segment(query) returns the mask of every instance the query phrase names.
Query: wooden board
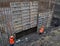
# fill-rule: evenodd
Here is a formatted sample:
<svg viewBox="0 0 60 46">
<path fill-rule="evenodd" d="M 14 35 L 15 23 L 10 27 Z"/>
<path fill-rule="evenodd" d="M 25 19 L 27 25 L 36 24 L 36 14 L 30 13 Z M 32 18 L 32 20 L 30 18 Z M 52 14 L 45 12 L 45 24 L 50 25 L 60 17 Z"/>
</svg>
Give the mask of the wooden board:
<svg viewBox="0 0 60 46">
<path fill-rule="evenodd" d="M 5 3 L 1 2 L 3 3 L 0 2 L 0 7 L 10 7 L 10 2 L 3 2 Z"/>
</svg>

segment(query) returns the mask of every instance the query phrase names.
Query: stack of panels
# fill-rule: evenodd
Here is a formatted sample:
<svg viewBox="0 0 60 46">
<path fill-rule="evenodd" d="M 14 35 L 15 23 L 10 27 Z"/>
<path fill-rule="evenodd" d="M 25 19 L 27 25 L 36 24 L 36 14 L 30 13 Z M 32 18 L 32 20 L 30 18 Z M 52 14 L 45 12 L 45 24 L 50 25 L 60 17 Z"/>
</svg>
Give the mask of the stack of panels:
<svg viewBox="0 0 60 46">
<path fill-rule="evenodd" d="M 23 30 L 29 29 L 30 27 L 30 18 L 29 7 L 30 6 L 29 2 L 21 2 L 22 14 L 22 18 Z"/>
<path fill-rule="evenodd" d="M 22 16 L 21 9 L 21 3 L 19 2 L 12 2 L 10 3 L 12 14 L 13 14 L 12 19 L 13 24 L 14 28 L 15 31 L 18 32 L 22 31 L 23 26 L 22 25 L 22 18 L 21 14 Z"/>
<path fill-rule="evenodd" d="M 51 24 L 52 19 L 53 11 L 51 11 L 45 14 L 48 14 L 47 26 L 48 28 Z"/>
<path fill-rule="evenodd" d="M 12 18 L 11 14 L 12 16 L 11 9 L 8 7 L 4 8 L 2 8 L 2 22 L 5 29 L 5 31 L 6 33 L 8 28 L 9 32 L 8 30 L 9 33 L 12 29 L 13 32 L 12 26 L 13 28 L 12 23 Z"/>
<path fill-rule="evenodd" d="M 40 13 L 38 19 L 38 28 L 39 28 L 43 25 L 45 25 L 45 17 L 43 13 Z"/>
<path fill-rule="evenodd" d="M 32 2 L 30 2 L 30 18 L 31 28 L 36 26 L 37 25 L 37 21 L 38 9 L 38 2 L 36 1 Z"/>
<path fill-rule="evenodd" d="M 8 15 L 6 14 L 11 14 L 11 8 L 7 7 L 6 8 L 2 8 L 3 12 L 3 14 Z"/>
<path fill-rule="evenodd" d="M 8 7 L 4 8 L 2 8 L 3 12 L 2 13 L 3 16 L 6 16 L 2 18 L 6 21 L 4 22 L 7 23 L 9 22 L 12 26 L 12 16 L 11 9 Z M 7 19 L 4 19 L 5 18 Z"/>
<path fill-rule="evenodd" d="M 50 24 L 52 17 L 52 11 L 50 12 L 40 13 L 38 19 L 38 28 L 40 28 L 43 24 L 45 27 L 49 27 L 50 25 Z"/>
<path fill-rule="evenodd" d="M 15 32 L 19 32 L 23 30 L 26 30 L 33 27 L 37 26 L 37 20 L 38 8 L 38 2 L 36 1 L 32 1 L 34 2 L 11 2 L 10 4 L 12 15 L 12 22 L 14 29 Z"/>
</svg>

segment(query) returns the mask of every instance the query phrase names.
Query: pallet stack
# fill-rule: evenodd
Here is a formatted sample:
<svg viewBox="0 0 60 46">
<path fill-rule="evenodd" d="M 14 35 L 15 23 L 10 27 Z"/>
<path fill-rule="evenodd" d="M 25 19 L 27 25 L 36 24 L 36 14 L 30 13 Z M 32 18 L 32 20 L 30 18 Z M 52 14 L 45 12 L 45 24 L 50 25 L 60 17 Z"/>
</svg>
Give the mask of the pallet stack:
<svg viewBox="0 0 60 46">
<path fill-rule="evenodd" d="M 38 28 L 39 30 L 41 26 L 44 25 L 45 27 L 49 27 L 51 23 L 52 15 L 53 12 L 52 11 L 48 12 L 40 13 L 38 19 Z"/>
<path fill-rule="evenodd" d="M 29 29 L 30 27 L 30 15 L 29 10 L 30 6 L 29 8 L 30 4 L 29 3 L 31 2 L 21 2 L 21 6 L 22 12 L 22 18 L 23 30 Z"/>
<path fill-rule="evenodd" d="M 48 12 L 48 18 L 47 22 L 47 26 L 48 28 L 51 24 L 53 13 L 53 11 L 49 11 L 51 12 Z"/>
<path fill-rule="evenodd" d="M 38 8 L 38 2 L 36 1 L 32 1 L 34 2 L 11 2 L 10 5 L 13 16 L 12 15 L 13 21 L 14 25 L 13 23 L 14 27 L 14 28 L 16 31 L 20 30 L 18 31 L 22 30 L 20 31 L 25 30 L 35 27 L 36 25 L 37 27 L 37 20 Z M 15 22 L 16 22 L 16 23 L 15 24 Z"/>
<path fill-rule="evenodd" d="M 37 26 L 37 21 L 38 9 L 38 2 L 36 1 L 32 2 L 30 2 L 30 18 L 31 28 Z"/>
<path fill-rule="evenodd" d="M 12 25 L 11 25 L 11 18 L 10 17 L 11 17 L 11 11 L 10 11 L 10 8 L 8 7 L 5 8 L 3 7 L 3 8 L 1 8 L 1 16 L 0 16 L 1 18 L 0 18 L 1 21 L 0 22 L 1 22 L 0 24 L 2 25 L 0 27 L 1 29 L 0 29 L 2 33 L 1 34 L 2 41 L 4 43 L 3 46 L 5 46 L 6 45 L 7 46 L 8 42 L 7 39 L 8 39 L 8 35 L 10 35 L 11 33 L 10 31 L 11 31 L 10 29 L 12 28 Z M 8 23 L 10 23 L 8 24 Z M 9 25 L 10 24 L 10 26 Z M 9 34 L 7 35 L 7 34 Z M 11 26 L 11 27 L 10 27 Z"/>
<path fill-rule="evenodd" d="M 13 33 L 13 28 L 12 19 L 12 15 L 11 8 L 9 7 L 5 7 L 7 8 L 2 8 L 3 13 L 2 11 L 2 17 L 3 25 L 5 29 L 5 32 L 10 32 L 9 33 L 9 35 L 12 31 Z M 9 31 L 7 31 L 7 30 L 8 30 Z"/>
<path fill-rule="evenodd" d="M 21 14 L 22 16 L 21 9 L 21 3 L 19 2 L 11 2 L 10 5 L 13 16 L 12 14 L 12 20 L 14 28 L 15 33 L 16 32 L 18 32 L 22 31 L 23 26 L 22 25 L 22 18 Z"/>
</svg>

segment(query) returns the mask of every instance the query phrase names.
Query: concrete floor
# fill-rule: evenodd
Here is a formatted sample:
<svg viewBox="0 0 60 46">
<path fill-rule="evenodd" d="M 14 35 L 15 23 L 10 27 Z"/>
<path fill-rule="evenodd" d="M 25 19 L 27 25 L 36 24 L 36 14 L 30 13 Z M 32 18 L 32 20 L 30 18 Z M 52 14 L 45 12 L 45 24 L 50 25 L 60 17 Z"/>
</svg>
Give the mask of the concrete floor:
<svg viewBox="0 0 60 46">
<path fill-rule="evenodd" d="M 45 32 L 44 34 L 40 35 L 37 33 L 36 32 L 32 34 L 27 35 L 19 39 L 19 42 L 14 45 L 17 46 L 60 46 L 60 30 L 56 29 L 57 30 L 50 31 L 47 33 Z M 17 42 L 17 41 L 16 40 L 16 42 Z"/>
<path fill-rule="evenodd" d="M 47 35 L 44 37 L 43 38 L 43 39 L 38 40 L 31 45 L 34 46 L 60 46 L 60 29 L 56 29 L 58 30 L 54 30 L 49 33 L 49 35 Z"/>
<path fill-rule="evenodd" d="M 59 28 L 53 28 L 55 29 L 50 28 L 46 30 L 45 31 L 44 33 L 40 35 L 36 32 L 32 33 L 28 35 L 26 35 L 23 37 L 22 37 L 16 41 L 15 46 L 60 46 L 60 28 L 59 30 L 60 26 Z"/>
</svg>

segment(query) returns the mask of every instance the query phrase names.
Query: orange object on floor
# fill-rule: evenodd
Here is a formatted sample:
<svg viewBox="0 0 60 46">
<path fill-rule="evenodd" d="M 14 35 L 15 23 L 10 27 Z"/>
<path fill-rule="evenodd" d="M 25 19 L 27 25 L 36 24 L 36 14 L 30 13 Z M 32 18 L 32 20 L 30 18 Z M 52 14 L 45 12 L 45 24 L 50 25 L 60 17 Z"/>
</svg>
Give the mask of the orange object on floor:
<svg viewBox="0 0 60 46">
<path fill-rule="evenodd" d="M 45 32 L 44 31 L 44 26 L 42 26 L 39 31 L 41 33 Z"/>
<path fill-rule="evenodd" d="M 10 36 L 9 41 L 10 44 L 14 44 L 14 37 L 12 36 Z"/>
</svg>

